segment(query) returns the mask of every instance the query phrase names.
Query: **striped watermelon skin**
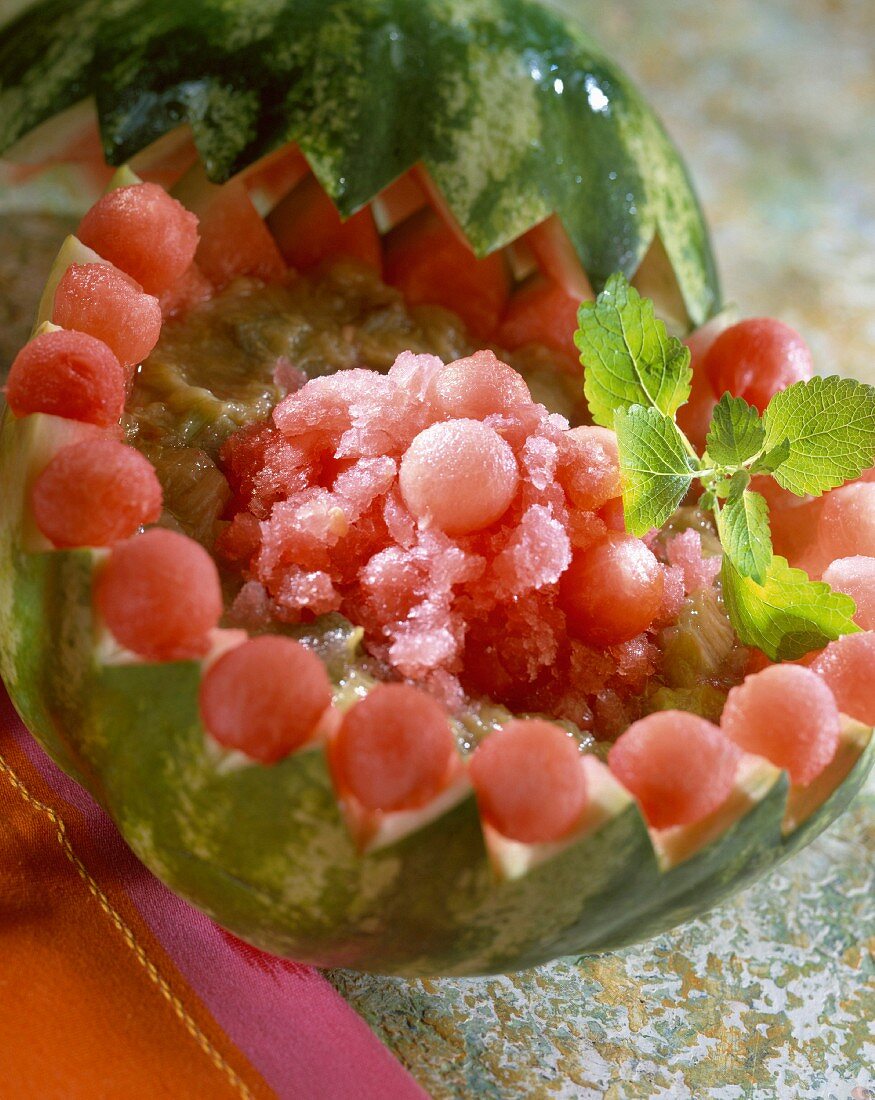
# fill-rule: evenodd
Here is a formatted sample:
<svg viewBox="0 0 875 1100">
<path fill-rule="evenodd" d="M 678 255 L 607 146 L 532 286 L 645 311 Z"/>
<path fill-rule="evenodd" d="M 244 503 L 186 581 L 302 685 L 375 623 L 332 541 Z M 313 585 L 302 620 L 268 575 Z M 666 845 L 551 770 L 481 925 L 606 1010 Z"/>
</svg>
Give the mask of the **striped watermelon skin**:
<svg viewBox="0 0 875 1100">
<path fill-rule="evenodd" d="M 343 216 L 353 213 L 413 164 L 424 162 L 476 252 L 482 256 L 513 240 L 554 211 L 558 212 L 596 292 L 614 270 L 632 276 L 658 232 L 674 270 L 692 324 L 700 324 L 719 307 L 719 287 L 704 219 L 683 164 L 660 123 L 624 74 L 581 29 L 531 0 L 259 0 L 230 4 L 222 0 L 198 0 L 172 5 L 163 0 L 41 0 L 0 30 L 0 149 L 6 149 L 35 127 L 90 95 L 96 101 L 107 160 L 117 165 L 184 121 L 190 124 L 210 178 L 222 181 L 286 141 L 297 141 Z"/>
<path fill-rule="evenodd" d="M 195 662 L 156 664 L 108 662 L 92 611 L 93 578 L 100 557 L 89 551 L 36 551 L 26 538 L 26 492 L 35 465 L 64 429 L 54 418 L 7 415 L 0 427 L 0 673 L 25 721 L 53 758 L 107 807 L 133 850 L 167 884 L 249 942 L 310 963 L 413 976 L 480 974 L 520 969 L 563 954 L 603 952 L 648 937 L 702 913 L 777 864 L 832 822 L 863 783 L 875 760 L 872 732 L 859 728 L 844 776 L 799 827 L 787 827 L 788 783 L 781 774 L 740 815 L 687 859 L 665 865 L 635 804 L 626 798 L 599 826 L 516 879 L 495 876 L 472 796 L 387 848 L 361 855 L 339 811 L 322 748 L 296 753 L 275 767 L 229 768 L 201 726 L 197 701 L 201 669 Z M 156 0 L 45 0 L 0 31 L 0 142 L 5 146 L 88 95 L 96 99 L 108 159 L 115 164 L 187 120 L 211 177 L 222 181 L 286 141 L 297 141 L 341 212 L 350 215 L 412 164 L 424 162 L 472 245 L 487 255 L 557 210 L 596 289 L 614 269 L 633 273 L 658 232 L 694 322 L 715 311 L 719 293 L 702 216 L 677 153 L 627 80 L 580 31 L 525 0 L 358 0 L 160 3 Z M 332 677 L 341 684 L 350 657 L 343 630 L 316 640 Z"/>
<path fill-rule="evenodd" d="M 857 724 L 843 775 L 800 826 L 786 829 L 789 787 L 786 775 L 775 771 L 744 811 L 689 857 L 668 867 L 660 859 L 637 805 L 626 796 L 600 825 L 516 879 L 495 876 L 472 795 L 399 841 L 364 855 L 357 850 L 337 804 L 323 747 L 298 752 L 272 767 L 231 767 L 205 734 L 198 710 L 199 663 L 113 663 L 100 648 L 91 597 L 98 556 L 90 550 L 34 552 L 25 545 L 22 517 L 30 469 L 64 424 L 51 417 L 13 418 L 8 412 L 0 424 L 0 673 L 24 721 L 57 763 L 92 792 L 112 816 L 132 849 L 156 875 L 227 928 L 259 947 L 309 963 L 410 976 L 469 975 L 518 970 L 567 954 L 594 954 L 643 940 L 704 912 L 778 864 L 833 822 L 863 785 L 875 759 L 875 737 Z M 312 640 L 335 683 L 341 686 L 354 658 L 342 622 Z"/>
</svg>

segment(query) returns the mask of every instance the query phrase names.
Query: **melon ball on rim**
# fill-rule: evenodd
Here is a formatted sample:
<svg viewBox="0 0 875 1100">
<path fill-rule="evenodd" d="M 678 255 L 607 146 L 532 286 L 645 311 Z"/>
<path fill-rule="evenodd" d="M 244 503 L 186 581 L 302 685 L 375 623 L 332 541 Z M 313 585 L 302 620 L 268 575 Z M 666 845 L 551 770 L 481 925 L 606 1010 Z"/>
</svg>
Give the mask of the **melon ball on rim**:
<svg viewBox="0 0 875 1100">
<path fill-rule="evenodd" d="M 322 661 L 297 640 L 277 635 L 263 635 L 249 640 L 222 655 L 205 673 L 200 686 L 200 707 L 204 724 L 212 737 L 226 748 L 235 749 L 265 764 L 276 763 L 303 745 L 313 734 L 331 701 L 331 685 Z"/>
<path fill-rule="evenodd" d="M 194 540 L 172 531 L 156 527 L 114 546 L 95 579 L 95 600 L 97 608 L 110 632 L 121 645 L 149 660 L 162 661 L 191 659 L 203 656 L 208 651 L 210 631 L 217 626 L 222 612 L 222 593 L 217 569 L 210 555 Z"/>
<path fill-rule="evenodd" d="M 444 710 L 435 698 L 408 684 L 378 684 L 346 712 L 331 746 L 331 761 L 336 783 L 342 793 L 350 792 L 365 809 L 387 812 L 416 809 L 439 793 L 451 773 L 457 752 L 456 743 Z"/>
<path fill-rule="evenodd" d="M 43 413 L 107 427 L 118 421 L 123 412 L 126 394 L 127 373 L 109 347 L 99 339 L 81 332 L 61 330 L 41 333 L 23 347 L 14 360 L 9 372 L 5 392 L 9 407 L 16 416 Z"/>
<path fill-rule="evenodd" d="M 818 549 L 830 560 L 854 556 L 875 557 L 875 482 L 858 481 L 832 491 L 826 495 L 820 514 L 818 533 Z"/>
<path fill-rule="evenodd" d="M 157 298 L 144 292 L 136 281 L 110 264 L 90 263 L 71 265 L 60 279 L 54 298 L 52 321 L 65 328 L 85 332 L 102 340 L 110 347 L 123 366 L 132 367 L 142 362 L 153 349 L 158 340 L 162 324 L 161 308 Z"/>
<path fill-rule="evenodd" d="M 501 518 L 513 500 L 519 483 L 518 467 L 512 448 L 493 428 L 473 419 L 458 419 L 433 424 L 415 437 L 402 458 L 399 474 L 400 490 L 406 506 L 424 524 L 433 524 L 448 535 L 462 535 L 483 529 Z"/>
<path fill-rule="evenodd" d="M 822 578 L 832 589 L 850 596 L 855 601 L 856 607 L 854 621 L 864 630 L 875 630 L 875 557 L 859 555 L 835 559 L 823 573 Z"/>
<path fill-rule="evenodd" d="M 505 837 L 524 843 L 544 843 L 558 840 L 569 833 L 581 817 L 587 801 L 587 784 L 577 743 L 560 727 L 540 719 L 513 719 L 485 739 L 476 749 L 470 758 L 470 774 L 483 818 Z"/>
<path fill-rule="evenodd" d="M 834 695 L 839 711 L 869 725 L 875 725 L 875 633 L 868 631 L 862 633 L 848 634 L 829 644 L 811 665 L 811 670 L 822 679 Z"/>
<path fill-rule="evenodd" d="M 148 294 L 159 295 L 170 288 L 185 272 L 193 261 L 198 242 L 197 217 L 155 183 L 140 183 L 115 189 L 102 196 L 86 214 L 79 227 L 78 236 L 82 242 L 136 280 Z"/>
<path fill-rule="evenodd" d="M 748 677 L 729 692 L 721 718 L 721 728 L 743 751 L 760 755 L 787 771 L 793 784 L 807 784 L 819 775 L 832 759 L 837 748 L 840 730 L 839 713 L 832 693 L 824 682 L 811 669 L 798 665 L 786 663 L 770 666 Z"/>
<path fill-rule="evenodd" d="M 35 521 L 41 532 L 57 547 L 107 546 L 133 535 L 140 526 L 158 520 L 162 506 L 162 490 L 154 469 L 147 459 L 135 449 L 110 438 L 95 437 L 64 447 L 56 453 L 35 480 L 31 492 L 31 503 Z"/>
<path fill-rule="evenodd" d="M 739 748 L 718 727 L 697 715 L 675 710 L 668 710 L 649 715 L 632 724 L 618 739 L 608 753 L 608 763 L 612 772 L 637 800 L 649 825 L 658 828 L 696 823 L 720 807 L 731 792 L 741 755 Z"/>
</svg>

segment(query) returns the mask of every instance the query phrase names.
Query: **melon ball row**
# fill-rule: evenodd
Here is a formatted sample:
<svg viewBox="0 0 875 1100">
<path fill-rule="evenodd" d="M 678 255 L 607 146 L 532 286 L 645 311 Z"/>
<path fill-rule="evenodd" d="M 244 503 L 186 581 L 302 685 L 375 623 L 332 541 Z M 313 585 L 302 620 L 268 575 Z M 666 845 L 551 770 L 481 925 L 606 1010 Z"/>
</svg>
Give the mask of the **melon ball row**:
<svg viewBox="0 0 875 1100">
<path fill-rule="evenodd" d="M 163 496 L 154 469 L 141 454 L 120 442 L 117 428 L 136 369 L 157 344 L 162 325 L 160 295 L 172 287 L 192 265 L 199 240 L 196 217 L 155 184 L 142 184 L 109 191 L 85 216 L 78 231 L 81 244 L 94 250 L 95 262 L 71 263 L 61 276 L 54 293 L 51 324 L 24 347 L 12 364 L 5 392 L 11 411 L 18 416 L 41 412 L 82 423 L 81 438 L 57 451 L 33 482 L 30 499 L 34 522 L 55 547 L 109 546 L 134 534 L 141 526 L 158 520 Z"/>
<path fill-rule="evenodd" d="M 335 708 L 325 667 L 303 644 L 272 634 L 243 640 L 217 630 L 223 608 L 218 572 L 209 554 L 190 539 L 159 527 L 136 533 L 160 514 L 160 488 L 148 463 L 114 436 L 133 366 L 157 335 L 154 301 L 189 272 L 197 242 L 197 226 L 178 203 L 144 185 L 107 195 L 83 222 L 83 237 L 118 264 L 71 267 L 59 284 L 53 317 L 75 327 L 40 334 L 17 356 L 6 393 L 14 415 L 47 413 L 82 423 L 82 439 L 56 453 L 33 482 L 31 504 L 36 523 L 55 546 L 108 546 L 96 570 L 94 600 L 99 617 L 116 642 L 146 661 L 205 659 L 199 700 L 205 728 L 218 743 L 269 765 L 308 745 L 325 742 L 338 795 L 373 813 L 405 812 L 423 807 L 464 774 L 475 791 L 484 821 L 503 836 L 525 843 L 555 842 L 572 833 L 588 806 L 586 775 L 576 741 L 557 725 L 541 719 L 512 720 L 486 738 L 466 760 L 460 756 L 446 711 L 429 693 L 407 684 L 383 683 L 342 713 Z M 794 783 L 807 784 L 828 765 L 838 742 L 839 710 L 869 723 L 875 719 L 869 687 L 875 663 L 875 634 L 862 632 L 831 644 L 809 668 L 782 664 L 760 671 L 731 692 L 719 727 L 691 715 L 668 711 L 637 721 L 619 738 L 609 754 L 609 767 L 636 798 L 652 828 L 699 821 L 721 805 L 732 788 L 742 752 L 756 752 L 788 770 Z M 463 529 L 500 509 L 514 476 L 503 447 L 470 426 L 448 439 L 445 425 L 409 462 L 403 490 L 414 507 L 439 516 L 446 499 L 433 468 L 463 448 L 472 449 L 488 473 L 484 498 L 464 501 Z M 459 400 L 451 371 L 442 400 Z M 170 241 L 166 254 L 154 248 L 156 218 L 161 222 L 157 239 Z M 477 388 L 467 384 L 459 391 L 466 402 L 474 399 Z"/>
</svg>

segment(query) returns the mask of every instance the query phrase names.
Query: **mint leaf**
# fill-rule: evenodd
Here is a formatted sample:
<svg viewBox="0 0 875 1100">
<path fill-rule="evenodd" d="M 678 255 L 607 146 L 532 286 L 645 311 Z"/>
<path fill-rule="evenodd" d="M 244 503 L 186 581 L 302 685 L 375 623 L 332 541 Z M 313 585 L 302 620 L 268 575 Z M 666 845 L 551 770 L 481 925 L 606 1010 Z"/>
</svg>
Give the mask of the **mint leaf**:
<svg viewBox="0 0 875 1100">
<path fill-rule="evenodd" d="M 774 396 L 765 410 L 763 420 L 766 430 L 766 447 L 771 448 L 786 440 L 789 444 L 789 454 L 774 472 L 774 477 L 781 486 L 798 495 L 819 494 L 857 476 L 875 461 L 875 387 L 846 378 L 831 376 L 797 383 Z"/>
<path fill-rule="evenodd" d="M 585 371 L 585 392 L 594 421 L 605 427 L 612 427 L 615 411 L 636 405 L 651 406 L 670 418 L 689 397 L 691 380 L 690 352 L 677 338 L 669 336 L 663 323 L 655 317 L 653 303 L 641 297 L 621 273 L 611 275 L 595 302 L 583 302 L 578 313 L 578 328 L 575 339 Z"/>
<path fill-rule="evenodd" d="M 781 442 L 763 453 L 750 467 L 750 474 L 773 474 L 783 463 L 790 454 L 791 447 L 788 439 L 783 439 Z"/>
<path fill-rule="evenodd" d="M 729 494 L 725 504 L 716 514 L 719 536 L 725 553 L 742 576 L 751 578 L 761 585 L 765 583 L 767 573 L 772 557 L 772 544 L 769 523 L 769 514 L 767 502 L 760 494 L 749 489 L 749 475 L 743 470 L 733 477 Z"/>
<path fill-rule="evenodd" d="M 708 456 L 717 464 L 723 466 L 738 466 L 754 456 L 761 450 L 765 437 L 765 430 L 760 419 L 758 410 L 739 397 L 724 393 L 714 410 L 711 424 L 707 435 L 706 446 Z"/>
<path fill-rule="evenodd" d="M 684 438 L 672 419 L 655 409 L 634 405 L 627 409 L 617 409 L 613 424 L 617 435 L 626 528 L 639 537 L 653 527 L 661 526 L 675 510 L 689 489 L 696 466 L 686 448 Z"/>
<path fill-rule="evenodd" d="M 853 621 L 856 606 L 850 597 L 831 590 L 826 583 L 811 581 L 802 570 L 791 568 L 783 557 L 773 556 L 763 586 L 740 573 L 728 556 L 724 556 L 721 576 L 724 600 L 734 629 L 742 642 L 760 649 L 772 660 L 794 660 L 845 634 L 860 631 Z"/>
</svg>

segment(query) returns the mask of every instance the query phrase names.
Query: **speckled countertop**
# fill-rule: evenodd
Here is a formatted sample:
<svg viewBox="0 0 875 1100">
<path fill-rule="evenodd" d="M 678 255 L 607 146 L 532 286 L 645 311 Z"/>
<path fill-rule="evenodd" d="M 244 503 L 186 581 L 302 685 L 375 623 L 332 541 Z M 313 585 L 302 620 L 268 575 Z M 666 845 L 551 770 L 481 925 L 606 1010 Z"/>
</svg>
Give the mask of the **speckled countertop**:
<svg viewBox="0 0 875 1100">
<path fill-rule="evenodd" d="M 875 795 L 870 789 L 834 827 L 779 871 L 710 915 L 641 947 L 583 961 L 563 960 L 540 969 L 498 979 L 408 981 L 334 972 L 327 976 L 435 1098 L 667 1098 L 875 1100 L 875 1050 L 870 1033 L 875 1013 L 875 978 L 868 934 L 875 932 Z M 870 0 L 727 0 L 718 5 L 685 0 L 628 0 L 612 6 L 596 0 L 553 0 L 555 6 L 579 17 L 639 81 L 684 151 L 711 222 L 725 293 L 746 314 L 776 314 L 803 331 L 824 374 L 839 370 L 875 382 L 875 4 Z M 0 217 L 0 361 L 5 366 L 26 335 L 28 319 L 64 225 L 57 215 L 6 213 Z M 25 192 L 0 194 L 0 210 L 33 209 Z M 62 209 L 69 198 L 60 190 L 49 202 Z"/>
</svg>

